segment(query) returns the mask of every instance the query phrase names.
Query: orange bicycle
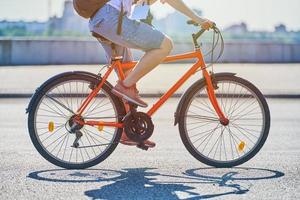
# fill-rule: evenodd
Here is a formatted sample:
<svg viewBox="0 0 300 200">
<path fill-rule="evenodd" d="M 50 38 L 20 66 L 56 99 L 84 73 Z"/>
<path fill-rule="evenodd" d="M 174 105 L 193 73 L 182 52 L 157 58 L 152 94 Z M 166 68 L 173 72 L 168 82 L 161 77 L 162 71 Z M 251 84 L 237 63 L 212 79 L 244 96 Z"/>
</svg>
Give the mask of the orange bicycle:
<svg viewBox="0 0 300 200">
<path fill-rule="evenodd" d="M 266 100 L 260 91 L 252 84 L 246 80 L 238 77 L 233 73 L 209 73 L 197 40 L 205 31 L 201 30 L 193 35 L 194 52 L 166 57 L 165 62 L 171 62 L 186 59 L 197 59 L 196 63 L 145 113 L 137 111 L 137 106 L 130 103 L 130 110 L 126 112 L 123 101 L 111 93 L 112 86 L 107 80 L 113 70 L 116 70 L 119 78 L 124 79 L 123 69 L 129 69 L 135 66 L 137 62 L 121 63 L 122 57 L 113 57 L 111 65 L 107 65 L 107 70 L 104 75 L 79 71 L 62 73 L 49 79 L 37 89 L 28 106 L 28 126 L 31 139 L 35 147 L 44 158 L 55 165 L 65 168 L 74 169 L 81 169 L 91 167 L 105 160 L 115 149 L 120 141 L 123 130 L 130 139 L 139 143 L 139 147 L 146 150 L 143 142 L 151 137 L 154 130 L 154 126 L 151 117 L 188 79 L 198 71 L 202 72 L 203 77 L 189 87 L 180 100 L 175 115 L 175 125 L 179 125 L 180 136 L 187 150 L 197 159 L 205 164 L 217 167 L 230 167 L 242 164 L 256 155 L 265 142 L 269 132 L 270 124 L 270 113 Z M 214 32 L 223 47 L 223 39 L 219 30 L 215 27 Z M 212 52 L 213 53 L 217 43 L 214 38 Z"/>
</svg>

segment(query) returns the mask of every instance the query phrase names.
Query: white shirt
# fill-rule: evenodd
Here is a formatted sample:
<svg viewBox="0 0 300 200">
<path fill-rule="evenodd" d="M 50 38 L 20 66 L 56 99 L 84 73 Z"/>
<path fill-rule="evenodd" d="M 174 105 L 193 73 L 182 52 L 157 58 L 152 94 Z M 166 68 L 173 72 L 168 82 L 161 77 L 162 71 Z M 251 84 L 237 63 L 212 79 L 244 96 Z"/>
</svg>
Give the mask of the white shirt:
<svg viewBox="0 0 300 200">
<path fill-rule="evenodd" d="M 125 11 L 127 12 L 127 16 L 130 16 L 132 8 L 133 0 L 111 0 L 106 4 L 108 4 L 117 9 L 120 11 L 121 9 L 121 3 L 123 3 L 124 12 Z"/>
</svg>

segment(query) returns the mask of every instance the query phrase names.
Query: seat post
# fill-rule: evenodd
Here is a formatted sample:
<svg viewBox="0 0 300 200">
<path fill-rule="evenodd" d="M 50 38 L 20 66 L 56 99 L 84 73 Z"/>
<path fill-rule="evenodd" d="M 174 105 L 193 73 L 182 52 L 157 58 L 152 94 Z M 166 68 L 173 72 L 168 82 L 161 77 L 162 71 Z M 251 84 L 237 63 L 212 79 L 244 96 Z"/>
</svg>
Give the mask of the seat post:
<svg viewBox="0 0 300 200">
<path fill-rule="evenodd" d="M 112 56 L 111 60 L 114 61 L 122 61 L 123 60 L 123 56 L 119 56 L 117 53 L 116 46 L 116 44 L 112 42 L 111 45 L 112 52 Z"/>
</svg>

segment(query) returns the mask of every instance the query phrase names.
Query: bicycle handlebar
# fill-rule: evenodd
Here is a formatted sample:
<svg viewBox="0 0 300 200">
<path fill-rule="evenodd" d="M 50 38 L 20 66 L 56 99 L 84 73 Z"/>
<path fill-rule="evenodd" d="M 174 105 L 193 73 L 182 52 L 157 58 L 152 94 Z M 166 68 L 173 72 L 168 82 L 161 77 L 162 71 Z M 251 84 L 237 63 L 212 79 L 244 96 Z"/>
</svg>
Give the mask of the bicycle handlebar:
<svg viewBox="0 0 300 200">
<path fill-rule="evenodd" d="M 220 37 L 221 43 L 221 49 L 219 55 L 215 61 L 216 63 L 222 55 L 224 50 L 224 42 L 223 37 L 220 31 L 217 27 L 215 23 L 214 22 L 213 27 L 210 28 L 214 31 L 214 34 L 217 34 L 217 39 L 216 44 L 214 40 L 213 42 L 211 51 L 206 54 L 206 55 L 211 54 L 212 56 L 212 63 L 213 61 L 213 53 L 218 43 Z M 198 39 L 202 36 L 203 33 L 207 31 L 207 30 L 201 28 L 201 30 L 196 33 L 192 34 L 193 41 L 194 43 L 194 47 L 199 50 L 200 46 L 198 43 Z M 188 24 L 196 26 L 200 26 L 201 25 L 192 20 L 187 21 L 187 25 Z M 214 36 L 215 39 L 215 35 Z"/>
<path fill-rule="evenodd" d="M 187 24 L 196 26 L 200 26 L 200 24 L 199 24 L 193 20 L 189 20 L 188 19 Z M 213 23 L 213 28 L 217 26 L 215 25 L 217 24 Z"/>
<path fill-rule="evenodd" d="M 196 44 L 197 46 L 197 41 L 202 34 L 206 31 L 208 30 L 202 29 L 200 31 L 192 35 L 195 43 L 196 40 L 195 46 Z M 187 24 L 196 26 L 200 26 L 201 25 L 196 22 L 192 20 L 188 20 L 190 21 L 187 21 Z M 214 22 L 213 27 L 211 27 L 216 33 L 220 33 L 220 32 L 215 23 Z"/>
</svg>

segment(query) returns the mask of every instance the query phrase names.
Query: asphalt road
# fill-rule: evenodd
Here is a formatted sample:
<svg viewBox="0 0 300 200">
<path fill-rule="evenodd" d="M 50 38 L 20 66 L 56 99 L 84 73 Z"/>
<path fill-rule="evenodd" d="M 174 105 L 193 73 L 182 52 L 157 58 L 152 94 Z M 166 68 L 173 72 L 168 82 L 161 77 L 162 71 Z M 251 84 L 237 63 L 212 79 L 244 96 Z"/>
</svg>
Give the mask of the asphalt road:
<svg viewBox="0 0 300 200">
<path fill-rule="evenodd" d="M 52 165 L 42 158 L 34 148 L 29 138 L 26 122 L 27 118 L 25 111 L 29 99 L 0 99 L 0 120 L 1 128 L 0 139 L 0 199 L 119 199 L 201 199 L 217 198 L 224 199 L 300 199 L 300 99 L 268 99 L 272 118 L 272 123 L 269 137 L 263 149 L 251 160 L 238 168 L 224 169 L 218 169 L 210 168 L 194 159 L 185 149 L 180 139 L 177 127 L 173 127 L 173 115 L 178 99 L 172 99 L 153 117 L 156 127 L 153 139 L 157 144 L 156 148 L 146 152 L 133 147 L 118 146 L 116 150 L 109 158 L 99 165 L 87 170 L 63 170 Z M 153 99 L 145 99 L 149 102 L 153 102 Z"/>
</svg>

